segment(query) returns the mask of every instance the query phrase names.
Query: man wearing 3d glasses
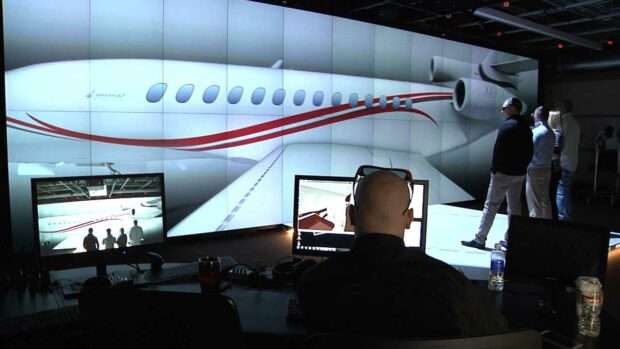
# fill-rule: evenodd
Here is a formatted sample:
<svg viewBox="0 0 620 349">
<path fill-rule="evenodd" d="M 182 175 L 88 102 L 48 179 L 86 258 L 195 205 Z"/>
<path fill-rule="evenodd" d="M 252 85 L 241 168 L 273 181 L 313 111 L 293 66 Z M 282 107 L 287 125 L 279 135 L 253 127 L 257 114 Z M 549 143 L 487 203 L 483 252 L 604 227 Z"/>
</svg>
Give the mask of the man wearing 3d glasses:
<svg viewBox="0 0 620 349">
<path fill-rule="evenodd" d="M 405 247 L 403 239 L 404 231 L 412 223 L 413 211 L 409 207 L 412 196 L 413 180 L 410 172 L 406 170 L 377 168 L 372 166 L 362 166 L 358 170 L 354 184 L 354 204 L 350 206 L 348 214 L 354 226 L 355 238 L 351 251 L 341 253 L 317 265 L 304 274 L 298 285 L 298 294 L 306 325 L 311 331 L 351 333 L 397 337 L 422 337 L 473 336 L 500 332 L 506 328 L 503 317 L 482 300 L 464 275 L 445 263 L 428 256 L 419 249 Z"/>
</svg>

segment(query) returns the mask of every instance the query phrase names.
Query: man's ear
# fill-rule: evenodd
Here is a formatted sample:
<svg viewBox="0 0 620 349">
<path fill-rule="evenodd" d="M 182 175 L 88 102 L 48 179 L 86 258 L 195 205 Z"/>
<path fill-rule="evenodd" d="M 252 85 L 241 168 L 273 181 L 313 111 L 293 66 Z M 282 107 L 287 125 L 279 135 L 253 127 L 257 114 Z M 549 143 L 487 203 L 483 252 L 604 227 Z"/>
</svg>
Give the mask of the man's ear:
<svg viewBox="0 0 620 349">
<path fill-rule="evenodd" d="M 350 204 L 348 207 L 347 214 L 351 225 L 355 225 L 355 206 L 354 204 Z"/>
<path fill-rule="evenodd" d="M 413 208 L 409 208 L 411 209 L 408 209 L 405 215 L 407 217 L 406 224 L 406 229 L 409 229 L 413 220 Z"/>
</svg>

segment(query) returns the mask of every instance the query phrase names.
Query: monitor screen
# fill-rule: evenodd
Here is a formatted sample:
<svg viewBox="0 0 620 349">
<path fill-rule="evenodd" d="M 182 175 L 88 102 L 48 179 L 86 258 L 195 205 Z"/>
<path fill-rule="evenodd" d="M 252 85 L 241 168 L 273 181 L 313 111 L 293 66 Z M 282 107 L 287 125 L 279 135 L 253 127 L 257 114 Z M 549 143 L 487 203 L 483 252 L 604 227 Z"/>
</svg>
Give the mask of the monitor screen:
<svg viewBox="0 0 620 349">
<path fill-rule="evenodd" d="M 570 222 L 555 221 L 518 216 L 510 216 L 505 276 L 506 280 L 539 283 L 547 281 L 556 282 L 568 286 L 572 286 L 578 276 L 592 276 L 597 277 L 604 283 L 610 234 L 608 227 L 603 227 Z"/>
<path fill-rule="evenodd" d="M 306 176 L 296 175 L 295 181 L 294 220 L 293 254 L 321 256 L 328 256 L 338 252 L 348 251 L 352 245 L 354 238 L 354 230 L 346 214 L 348 207 L 352 202 L 352 190 L 354 178 L 348 177 L 314 176 Z M 414 216 L 410 229 L 405 230 L 404 236 L 405 246 L 414 247 L 424 250 L 425 246 L 427 208 L 428 204 L 428 180 L 414 180 L 414 194 L 409 208 L 413 208 Z"/>
<path fill-rule="evenodd" d="M 162 242 L 164 238 L 165 222 L 164 179 L 162 173 L 133 175 L 38 178 L 32 179 L 32 194 L 35 234 L 41 257 L 81 254 L 94 251 L 123 249 Z"/>
</svg>

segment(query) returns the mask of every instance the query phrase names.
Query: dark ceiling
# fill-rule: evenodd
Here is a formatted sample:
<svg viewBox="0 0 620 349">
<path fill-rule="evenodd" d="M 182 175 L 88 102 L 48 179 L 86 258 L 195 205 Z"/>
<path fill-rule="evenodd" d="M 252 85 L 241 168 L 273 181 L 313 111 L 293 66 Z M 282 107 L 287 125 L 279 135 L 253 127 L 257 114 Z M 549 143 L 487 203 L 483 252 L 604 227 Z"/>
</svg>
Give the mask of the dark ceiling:
<svg viewBox="0 0 620 349">
<path fill-rule="evenodd" d="M 620 1 L 608 0 L 539 0 L 503 1 L 485 0 L 479 1 L 465 0 L 455 1 L 433 0 L 379 0 L 259 0 L 261 2 L 338 16 L 432 35 L 449 39 L 541 58 L 561 52 L 562 55 L 581 56 L 603 55 L 620 52 Z M 537 33 L 483 18 L 473 15 L 476 8 L 488 7 L 602 44 L 602 50 L 598 51 Z M 559 43 L 564 45 L 563 49 L 558 48 Z"/>
</svg>

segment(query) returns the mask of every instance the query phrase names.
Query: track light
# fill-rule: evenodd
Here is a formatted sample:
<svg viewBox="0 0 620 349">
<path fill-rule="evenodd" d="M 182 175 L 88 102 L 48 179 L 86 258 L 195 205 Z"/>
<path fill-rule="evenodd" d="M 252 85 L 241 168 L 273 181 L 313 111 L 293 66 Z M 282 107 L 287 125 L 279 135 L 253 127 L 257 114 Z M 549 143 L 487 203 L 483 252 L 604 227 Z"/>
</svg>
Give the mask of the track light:
<svg viewBox="0 0 620 349">
<path fill-rule="evenodd" d="M 499 22 L 505 24 L 538 33 L 542 35 L 553 37 L 566 42 L 570 42 L 575 44 L 597 50 L 602 50 L 602 44 L 598 42 L 593 41 L 543 25 L 487 7 L 475 9 L 474 15 Z"/>
</svg>

